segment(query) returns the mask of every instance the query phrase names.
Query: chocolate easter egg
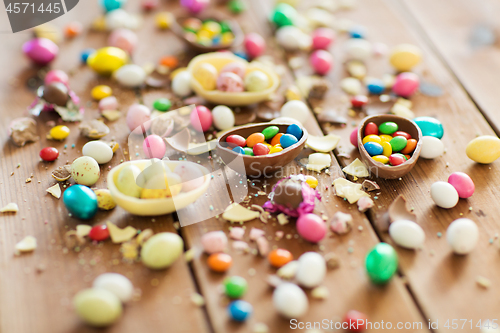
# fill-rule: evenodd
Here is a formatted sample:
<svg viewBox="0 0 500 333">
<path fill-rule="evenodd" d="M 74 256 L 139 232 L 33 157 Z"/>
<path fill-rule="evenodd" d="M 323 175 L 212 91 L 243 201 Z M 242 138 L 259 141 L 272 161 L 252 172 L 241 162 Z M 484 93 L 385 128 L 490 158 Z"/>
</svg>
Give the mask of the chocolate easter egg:
<svg viewBox="0 0 500 333">
<path fill-rule="evenodd" d="M 43 92 L 43 98 L 46 102 L 60 106 L 66 106 L 68 99 L 68 90 L 66 86 L 62 83 L 58 82 L 55 82 L 45 86 Z"/>
<path fill-rule="evenodd" d="M 302 190 L 302 184 L 299 182 L 291 180 L 286 180 L 279 183 L 274 190 L 274 194 L 273 201 L 277 204 L 285 206 L 291 208 L 295 209 L 299 207 L 300 203 L 304 202 L 303 201 Z"/>
</svg>

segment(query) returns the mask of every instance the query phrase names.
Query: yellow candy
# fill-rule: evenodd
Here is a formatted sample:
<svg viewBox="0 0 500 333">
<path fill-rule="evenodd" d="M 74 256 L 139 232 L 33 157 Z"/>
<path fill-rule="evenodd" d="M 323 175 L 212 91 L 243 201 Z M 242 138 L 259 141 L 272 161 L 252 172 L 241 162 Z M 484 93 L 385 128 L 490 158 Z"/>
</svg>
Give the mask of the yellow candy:
<svg viewBox="0 0 500 333">
<path fill-rule="evenodd" d="M 94 191 L 97 197 L 98 204 L 98 208 L 102 210 L 110 210 L 116 207 L 116 204 L 113 199 L 109 190 L 105 189 L 96 189 Z"/>
<path fill-rule="evenodd" d="M 182 67 L 178 68 L 171 72 L 170 77 L 170 78 L 172 81 L 175 77 L 176 76 L 183 71 L 187 70 L 187 68 L 185 67 Z"/>
<path fill-rule="evenodd" d="M 91 95 L 93 99 L 98 100 L 99 100 L 103 99 L 112 95 L 112 90 L 109 86 L 105 85 L 101 85 L 94 87 L 91 91 Z"/>
<path fill-rule="evenodd" d="M 379 136 L 382 142 L 389 142 L 394 138 L 391 135 L 383 134 L 382 134 Z"/>
<path fill-rule="evenodd" d="M 221 25 L 213 21 L 208 21 L 203 24 L 201 30 L 204 30 L 211 34 L 209 35 L 212 37 L 221 33 Z"/>
<path fill-rule="evenodd" d="M 206 30 L 202 30 L 204 29 L 197 31 L 197 35 L 198 39 L 211 39 L 213 35 L 213 34 Z"/>
<path fill-rule="evenodd" d="M 466 153 L 469 158 L 478 163 L 485 164 L 489 164 L 493 162 L 500 157 L 500 138 L 493 136 L 486 135 L 484 136 L 480 136 L 476 138 L 469 142 L 466 148 Z"/>
<path fill-rule="evenodd" d="M 50 40 L 56 44 L 60 43 L 62 39 L 62 33 L 60 28 L 59 27 L 49 23 L 46 23 L 33 28 L 34 33 L 37 38 L 45 38 Z"/>
<path fill-rule="evenodd" d="M 389 157 L 392 153 L 392 147 L 390 143 L 388 142 L 382 142 L 381 144 L 383 148 L 383 155 L 387 157 Z"/>
<path fill-rule="evenodd" d="M 215 90 L 216 86 L 217 76 L 217 70 L 212 64 L 206 63 L 201 63 L 193 72 L 194 79 L 198 81 L 202 87 L 206 90 Z"/>
<path fill-rule="evenodd" d="M 50 130 L 49 134 L 52 139 L 58 140 L 62 140 L 66 138 L 67 138 L 70 133 L 70 129 L 66 126 L 62 125 L 59 125 L 54 127 Z"/>
<path fill-rule="evenodd" d="M 156 26 L 160 29 L 167 29 L 170 27 L 173 20 L 172 15 L 170 12 L 161 12 L 157 14 L 155 18 Z"/>
<path fill-rule="evenodd" d="M 94 21 L 93 21 L 91 26 L 93 30 L 98 31 L 106 31 L 107 27 L 106 26 L 106 20 L 104 16 L 96 18 Z"/>
<path fill-rule="evenodd" d="M 377 156 L 373 156 L 372 159 L 381 163 L 386 164 L 389 162 L 389 157 L 382 155 L 375 155 Z"/>
<path fill-rule="evenodd" d="M 422 54 L 420 49 L 414 45 L 408 44 L 400 44 L 393 49 L 390 55 L 390 59 L 389 60 L 391 64 L 397 71 L 402 72 L 410 71 L 411 69 L 421 61 Z"/>
<path fill-rule="evenodd" d="M 363 145 L 368 142 L 373 142 L 381 144 L 382 142 L 381 138 L 377 135 L 368 135 L 364 137 L 362 141 Z"/>
<path fill-rule="evenodd" d="M 104 75 L 111 75 L 115 71 L 127 63 L 129 59 L 127 53 L 123 50 L 119 48 L 113 47 L 105 47 L 98 50 L 88 57 L 87 63 L 91 68 L 99 74 Z"/>
<path fill-rule="evenodd" d="M 307 184 L 313 189 L 317 187 L 318 183 L 318 180 L 313 176 L 307 175 L 305 176 L 306 182 Z"/>
<path fill-rule="evenodd" d="M 210 37 L 204 36 L 198 36 L 197 39 L 197 43 L 204 45 L 211 45 L 212 43 L 212 39 Z"/>
<path fill-rule="evenodd" d="M 283 151 L 283 148 L 281 146 L 275 145 L 277 146 L 270 147 L 270 151 L 269 154 L 277 153 Z"/>
<path fill-rule="evenodd" d="M 221 37 L 221 44 L 226 45 L 226 44 L 230 44 L 234 41 L 234 37 L 233 33 L 229 32 L 225 32 L 227 33 L 223 33 Z"/>
</svg>

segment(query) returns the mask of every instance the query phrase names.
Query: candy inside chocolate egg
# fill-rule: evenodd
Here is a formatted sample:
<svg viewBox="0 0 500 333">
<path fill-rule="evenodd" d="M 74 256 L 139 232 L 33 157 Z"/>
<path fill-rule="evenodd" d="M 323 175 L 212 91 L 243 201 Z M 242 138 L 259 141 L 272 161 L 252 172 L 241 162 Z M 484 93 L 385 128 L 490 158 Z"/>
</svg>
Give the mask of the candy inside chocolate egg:
<svg viewBox="0 0 500 333">
<path fill-rule="evenodd" d="M 43 92 L 43 98 L 47 103 L 54 104 L 60 106 L 66 106 L 69 97 L 68 94 L 68 90 L 66 86 L 62 83 L 58 82 L 55 82 L 45 86 Z"/>
<path fill-rule="evenodd" d="M 291 208 L 295 209 L 299 207 L 299 205 L 303 202 L 302 189 L 302 184 L 299 182 L 291 180 L 286 180 L 279 183 L 274 190 L 273 201 L 277 204 L 285 206 Z"/>
</svg>

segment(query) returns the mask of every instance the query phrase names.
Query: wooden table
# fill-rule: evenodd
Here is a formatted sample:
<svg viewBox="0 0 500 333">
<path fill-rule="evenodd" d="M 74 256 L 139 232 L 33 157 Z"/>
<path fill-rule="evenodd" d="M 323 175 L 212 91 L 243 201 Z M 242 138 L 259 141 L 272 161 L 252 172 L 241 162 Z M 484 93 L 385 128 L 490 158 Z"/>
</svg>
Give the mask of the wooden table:
<svg viewBox="0 0 500 333">
<path fill-rule="evenodd" d="M 369 40 L 393 46 L 405 42 L 417 44 L 424 51 L 424 62 L 415 69 L 424 81 L 441 87 L 444 93 L 437 98 L 419 94 L 412 98 L 414 113 L 419 116 L 433 116 L 444 122 L 446 154 L 434 160 L 420 160 L 410 174 L 399 180 L 377 180 L 381 188 L 373 208 L 364 215 L 334 194 L 331 184 L 336 177 L 344 177 L 341 169 L 359 155 L 349 142 L 349 134 L 364 115 L 348 115 L 348 102 L 338 83 L 346 74 L 342 65 L 345 34 L 340 35 L 332 49 L 336 66 L 328 78 L 333 84 L 324 101 L 310 101 L 312 107 L 321 109 L 334 108 L 349 121 L 345 127 L 317 122 L 313 114 L 305 126 L 311 135 L 333 132 L 342 137 L 329 174 L 305 171 L 296 161 L 285 167 L 286 174 L 308 173 L 317 177 L 323 199 L 314 212 L 330 217 L 339 210 L 354 215 L 354 230 L 345 236 L 330 235 L 315 246 L 298 238 L 294 223 L 282 226 L 274 218 L 266 224 L 256 220 L 246 223 L 245 239 L 253 250 L 257 246 L 247 238 L 251 227 L 264 229 L 272 247 L 287 248 L 296 257 L 307 251 L 337 254 L 341 267 L 328 272 L 323 284 L 331 292 L 326 300 L 310 299 L 310 309 L 303 322 L 327 320 L 339 321 L 348 310 L 355 309 L 366 313 L 372 323 L 390 322 L 394 330 L 399 323 L 413 326 L 410 332 L 479 332 L 478 320 L 497 319 L 500 312 L 498 274 L 498 238 L 500 206 L 496 204 L 500 176 L 498 163 L 477 165 L 465 156 L 465 145 L 478 134 L 498 134 L 500 119 L 495 109 L 498 98 L 495 90 L 500 66 L 494 57 L 498 52 L 496 46 L 471 47 L 466 37 L 477 22 L 491 24 L 476 4 L 492 7 L 489 0 L 477 0 L 473 6 L 464 1 L 422 1 L 362 0 L 356 9 L 338 11 L 335 18 L 349 20 L 366 26 Z M 265 281 L 268 275 L 275 273 L 266 260 L 252 253 L 242 254 L 229 249 L 235 263 L 226 275 L 209 272 L 200 243 L 201 234 L 214 230 L 229 230 L 230 224 L 216 217 L 186 227 L 175 228 L 176 214 L 152 218 L 133 217 L 120 208 L 97 214 L 90 224 L 112 221 L 121 227 L 131 225 L 138 229 L 152 228 L 156 232 L 166 231 L 178 233 L 184 239 L 187 249 L 196 249 L 197 257 L 191 262 L 180 259 L 167 270 L 151 271 L 139 263 L 123 263 L 118 245 L 107 242 L 96 244 L 88 243 L 78 252 L 66 248 L 64 234 L 82 222 L 69 216 L 63 203 L 44 191 L 56 181 L 49 175 L 53 168 L 79 156 L 86 139 L 80 137 L 76 124 L 70 124 L 71 134 L 64 142 L 47 141 L 45 135 L 49 129 L 48 121 L 57 119 L 54 115 L 44 114 L 37 119 L 40 141 L 18 149 L 8 139 L 7 126 L 11 120 L 24 114 L 35 95 L 26 83 L 38 73 L 21 55 L 21 44 L 31 37 L 28 31 L 14 35 L 5 33 L 0 36 L 4 51 L 0 55 L 0 112 L 2 116 L 0 168 L 0 206 L 16 201 L 21 210 L 16 214 L 0 215 L 0 332 L 7 332 L 253 332 L 257 324 L 264 323 L 272 333 L 292 331 L 289 322 L 278 315 L 271 304 L 272 289 Z M 400 259 L 399 272 L 388 285 L 380 287 L 370 283 L 364 270 L 364 259 L 368 250 L 381 240 L 393 244 L 387 233 L 377 228 L 377 222 L 400 193 L 407 198 L 427 236 L 424 249 L 410 252 L 395 246 Z M 141 89 L 136 92 L 122 88 L 110 79 L 98 77 L 79 61 L 79 52 L 86 47 L 100 48 L 106 45 L 106 33 L 86 31 L 83 36 L 62 42 L 59 56 L 51 67 L 70 72 L 70 85 L 86 106 L 85 119 L 97 119 L 97 106 L 90 96 L 90 89 L 98 84 L 107 84 L 113 87 L 124 115 L 130 104 L 142 102 L 150 107 L 155 98 L 172 96 L 166 89 Z M 122 318 L 109 329 L 95 330 L 81 323 L 72 309 L 71 299 L 79 290 L 89 287 L 96 276 L 105 272 L 117 272 L 130 277 L 139 295 L 126 307 Z M 273 1 L 247 0 L 247 10 L 236 17 L 245 32 L 257 32 L 267 40 L 266 54 L 272 56 L 282 75 L 281 94 L 301 75 L 312 73 L 305 54 L 286 54 L 276 46 L 268 19 Z M 144 14 L 144 24 L 138 32 L 140 41 L 132 60 L 138 64 L 155 63 L 164 55 L 182 55 L 184 65 L 191 57 L 184 44 L 169 31 L 157 31 L 154 22 L 154 13 Z M 430 199 L 429 188 L 434 181 L 447 179 L 453 171 L 467 172 L 475 182 L 476 194 L 449 210 L 437 208 Z M 249 291 L 243 298 L 254 306 L 254 314 L 245 324 L 237 324 L 229 320 L 226 310 L 227 301 L 220 292 L 221 280 L 230 275 L 244 276 L 249 284 Z M 476 249 L 468 256 L 453 255 L 443 236 L 451 221 L 466 216 L 478 223 L 481 238 Z M 209 204 L 220 213 L 229 205 L 216 194 L 227 186 L 215 177 L 206 196 L 183 213 L 203 217 Z M 53 22 L 59 27 L 77 19 L 87 27 L 100 11 L 95 1 L 81 1 L 74 10 Z M 121 146 L 108 166 L 113 167 L 130 158 L 126 144 L 128 129 L 124 117 L 108 125 Z M 251 180 L 257 185 L 249 186 L 252 204 L 263 204 L 267 199 L 258 190 L 269 192 L 276 179 L 267 179 L 266 188 L 262 180 Z M 38 248 L 32 253 L 14 257 L 14 245 L 28 234 L 38 239 Z M 369 76 L 378 76 L 392 71 L 385 56 L 368 61 Z M 49 144 L 63 152 L 56 163 L 40 162 L 38 151 Z M 189 300 L 195 292 L 203 295 L 207 305 L 199 308 Z M 102 177 L 94 187 L 106 188 L 107 165 L 101 168 Z M 171 11 L 178 9 L 177 1 L 164 1 L 160 9 Z M 476 283 L 478 276 L 491 280 L 491 286 L 485 290 Z M 306 65 L 299 68 L 288 66 L 291 58 L 302 59 Z M 2 10 L 0 30 L 9 31 L 6 15 Z M 130 1 L 126 8 L 140 13 L 139 1 Z M 275 231 L 283 231 L 286 236 L 275 240 Z M 429 320 L 440 324 L 429 329 Z M 454 318 L 460 327 L 452 330 Z M 300 157 L 306 157 L 311 151 L 306 149 Z M 222 5 L 218 10 L 228 14 Z"/>
</svg>

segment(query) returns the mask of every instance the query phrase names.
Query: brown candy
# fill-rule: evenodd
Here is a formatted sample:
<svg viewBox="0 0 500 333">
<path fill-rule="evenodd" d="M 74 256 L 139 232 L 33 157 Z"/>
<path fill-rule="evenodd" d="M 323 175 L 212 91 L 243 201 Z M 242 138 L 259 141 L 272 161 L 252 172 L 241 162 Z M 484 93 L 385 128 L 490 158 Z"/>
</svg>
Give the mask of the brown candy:
<svg viewBox="0 0 500 333">
<path fill-rule="evenodd" d="M 303 201 L 302 190 L 302 185 L 300 182 L 292 180 L 284 180 L 275 187 L 274 192 L 273 201 L 277 204 L 282 205 L 289 208 L 297 209 Z"/>
<path fill-rule="evenodd" d="M 66 106 L 69 98 L 68 93 L 68 89 L 63 83 L 59 82 L 55 82 L 45 86 L 43 92 L 43 98 L 47 103 L 54 104 L 58 106 Z"/>
</svg>

